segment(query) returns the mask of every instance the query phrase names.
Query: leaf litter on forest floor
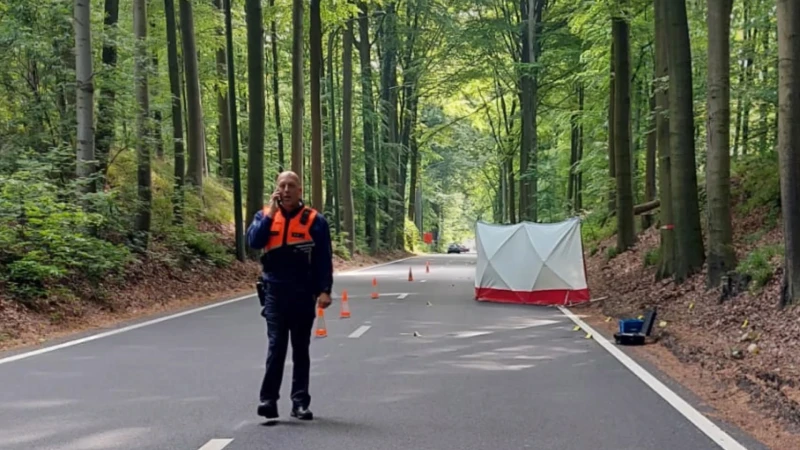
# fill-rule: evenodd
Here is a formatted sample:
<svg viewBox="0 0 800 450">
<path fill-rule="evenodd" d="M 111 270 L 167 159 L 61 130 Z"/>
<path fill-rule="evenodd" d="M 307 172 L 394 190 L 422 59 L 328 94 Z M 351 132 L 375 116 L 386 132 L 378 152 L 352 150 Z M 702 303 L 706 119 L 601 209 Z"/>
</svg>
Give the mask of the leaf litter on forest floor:
<svg viewBox="0 0 800 450">
<path fill-rule="evenodd" d="M 747 290 L 720 303 L 721 289 L 706 290 L 706 268 L 678 286 L 671 279 L 655 281 L 655 267 L 644 265 L 646 254 L 659 248 L 658 229 L 650 229 L 641 234 L 635 248 L 608 261 L 606 249 L 616 244 L 613 237 L 601 242 L 594 256 L 587 258 L 587 269 L 593 297 L 609 296 L 604 302 L 587 306 L 578 306 L 582 313 L 593 312 L 591 323 L 610 332 L 617 328 L 616 322 L 607 322 L 606 317 L 621 318 L 637 317 L 653 306 L 658 307 L 658 317 L 664 324 L 653 328 L 656 344 L 635 350 L 649 359 L 664 371 L 689 387 L 704 400 L 713 404 L 727 419 L 774 448 L 800 448 L 800 352 L 796 351 L 800 342 L 800 308 L 779 309 L 781 269 L 776 267 L 773 276 L 760 291 Z M 763 222 L 751 217 L 735 224 L 734 244 L 739 262 L 753 249 L 769 245 L 783 245 L 779 228 L 755 234 Z"/>
</svg>

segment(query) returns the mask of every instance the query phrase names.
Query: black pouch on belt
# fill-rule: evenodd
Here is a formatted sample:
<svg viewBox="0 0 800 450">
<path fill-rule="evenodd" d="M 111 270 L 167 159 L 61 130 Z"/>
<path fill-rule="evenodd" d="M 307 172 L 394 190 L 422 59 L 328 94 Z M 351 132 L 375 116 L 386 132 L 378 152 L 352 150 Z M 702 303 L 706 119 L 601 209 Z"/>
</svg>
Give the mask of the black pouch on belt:
<svg viewBox="0 0 800 450">
<path fill-rule="evenodd" d="M 265 306 L 266 297 L 265 286 L 263 280 L 259 279 L 256 284 L 257 294 L 261 308 Z"/>
</svg>

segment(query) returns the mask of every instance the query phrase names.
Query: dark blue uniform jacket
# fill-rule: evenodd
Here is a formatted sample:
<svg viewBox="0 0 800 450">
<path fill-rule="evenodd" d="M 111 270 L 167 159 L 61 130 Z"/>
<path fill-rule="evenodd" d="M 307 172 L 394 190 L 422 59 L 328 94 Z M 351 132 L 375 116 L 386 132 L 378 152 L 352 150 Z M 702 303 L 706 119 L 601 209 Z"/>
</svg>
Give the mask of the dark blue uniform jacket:
<svg viewBox="0 0 800 450">
<path fill-rule="evenodd" d="M 329 224 L 320 211 L 317 213 L 310 227 L 309 232 L 314 242 L 314 247 L 311 259 L 311 286 L 296 286 L 300 290 L 310 291 L 315 297 L 324 292 L 331 293 L 333 281 L 332 245 Z M 262 211 L 258 211 L 247 231 L 248 246 L 254 249 L 263 249 L 269 240 L 272 218 L 263 216 Z M 296 280 L 282 275 L 266 271 L 261 276 L 267 283 L 292 283 Z M 295 217 L 302 209 L 302 204 L 296 211 L 288 212 L 281 207 L 282 214 L 288 219 Z"/>
</svg>

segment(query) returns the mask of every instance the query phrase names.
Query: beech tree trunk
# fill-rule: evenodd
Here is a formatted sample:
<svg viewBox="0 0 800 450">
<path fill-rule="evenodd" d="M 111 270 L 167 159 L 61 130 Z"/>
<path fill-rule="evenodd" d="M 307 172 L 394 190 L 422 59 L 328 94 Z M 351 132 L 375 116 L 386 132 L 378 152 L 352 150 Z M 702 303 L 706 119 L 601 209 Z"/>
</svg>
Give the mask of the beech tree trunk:
<svg viewBox="0 0 800 450">
<path fill-rule="evenodd" d="M 614 94 L 614 145 L 616 185 L 617 248 L 618 252 L 623 252 L 634 246 L 636 241 L 634 216 L 633 211 L 634 202 L 632 181 L 631 138 L 630 60 L 629 26 L 624 18 L 619 16 L 612 19 L 612 33 L 615 51 L 614 66 L 615 81 Z M 624 0 L 618 4 L 624 6 Z"/>
<path fill-rule="evenodd" d="M 108 159 L 115 134 L 115 104 L 116 92 L 112 80 L 104 79 L 100 89 L 98 104 L 97 126 L 95 138 L 95 157 L 97 161 L 97 170 L 100 175 L 98 181 L 97 190 L 104 190 Z M 117 50 L 115 37 L 117 28 L 119 13 L 119 0 L 105 0 L 104 7 L 104 25 L 111 36 L 104 40 L 102 54 L 103 65 L 108 67 L 108 72 L 113 73 L 117 63 Z"/>
<path fill-rule="evenodd" d="M 291 142 L 292 147 L 291 170 L 297 174 L 302 183 L 304 179 L 303 125 L 304 103 L 304 76 L 303 72 L 304 64 L 303 41 L 303 18 L 304 4 L 303 0 L 293 0 L 292 20 L 293 32 L 292 63 L 292 119 Z"/>
<path fill-rule="evenodd" d="M 674 222 L 677 248 L 674 277 L 677 282 L 681 282 L 697 271 L 701 270 L 705 259 L 700 219 L 696 168 L 691 53 L 685 0 L 671 2 L 667 8 L 669 85 L 671 166 Z"/>
<path fill-rule="evenodd" d="M 648 125 L 649 130 L 646 137 L 646 155 L 645 178 L 645 196 L 644 201 L 648 202 L 656 199 L 656 156 L 657 152 L 656 135 L 656 107 L 655 94 L 649 92 L 648 102 L 650 117 Z M 652 216 L 646 215 L 642 217 L 642 229 L 648 229 L 652 224 Z"/>
<path fill-rule="evenodd" d="M 368 6 L 363 2 L 359 2 L 359 49 L 361 76 L 362 120 L 363 128 L 363 141 L 365 156 L 365 179 L 366 183 L 365 204 L 365 232 L 368 244 L 373 254 L 378 251 L 378 239 L 377 208 L 378 204 L 376 176 L 377 154 L 374 135 L 375 125 L 374 119 L 375 115 L 375 109 L 373 104 L 372 83 L 372 72 L 371 63 Z"/>
<path fill-rule="evenodd" d="M 520 16 L 523 22 L 520 35 L 521 39 L 520 100 L 522 119 L 520 141 L 519 209 L 520 221 L 536 220 L 532 217 L 530 201 L 532 185 L 535 182 L 531 172 L 531 156 L 535 149 L 536 142 L 534 125 L 533 96 L 533 67 L 534 57 L 533 42 L 535 33 L 534 0 L 520 0 Z"/>
<path fill-rule="evenodd" d="M 77 154 L 76 174 L 79 182 L 79 190 L 84 193 L 89 193 L 94 191 L 95 186 L 90 177 L 95 173 L 94 158 L 95 139 L 94 128 L 94 88 L 92 62 L 91 20 L 91 0 L 74 0 L 74 21 L 76 82 Z"/>
<path fill-rule="evenodd" d="M 322 28 L 320 14 L 320 0 L 310 0 L 310 26 L 309 30 L 310 44 L 310 69 L 311 137 L 311 206 L 319 210 L 324 209 L 323 198 L 322 147 L 322 129 L 321 96 L 322 37 Z"/>
<path fill-rule="evenodd" d="M 217 90 L 218 129 L 220 168 L 220 174 L 223 178 L 232 179 L 233 175 L 232 162 L 232 154 L 230 138 L 231 120 L 229 112 L 228 95 L 224 87 L 220 85 Z M 216 69 L 219 83 L 226 82 L 227 76 L 227 64 L 226 49 L 220 45 L 216 52 Z M 218 9 L 221 14 L 223 11 L 222 0 L 214 0 L 214 6 Z M 220 38 L 224 38 L 224 28 L 220 25 L 218 32 Z"/>
<path fill-rule="evenodd" d="M 570 214 L 574 214 L 576 210 L 575 199 L 576 184 L 575 167 L 578 161 L 578 112 L 573 112 L 570 116 L 570 159 L 568 177 L 568 195 L 567 193 L 568 204 L 567 209 Z"/>
<path fill-rule="evenodd" d="M 191 0 L 179 0 L 180 20 L 183 48 L 183 57 L 185 68 L 187 113 L 188 113 L 188 152 L 189 156 L 187 177 L 189 182 L 198 188 L 202 188 L 206 153 L 202 111 L 198 61 Z"/>
<path fill-rule="evenodd" d="M 272 84 L 273 98 L 275 113 L 275 120 L 277 133 L 278 155 L 279 170 L 283 171 L 285 167 L 284 137 L 281 122 L 280 96 L 279 93 L 279 66 L 277 42 L 278 39 L 276 21 L 273 19 L 270 24 L 270 33 L 272 60 Z M 269 6 L 273 10 L 275 0 L 269 0 Z"/>
<path fill-rule="evenodd" d="M 177 29 L 175 15 L 174 0 L 165 0 L 164 12 L 166 20 L 168 63 L 171 99 L 171 110 L 173 130 L 174 166 L 173 222 L 180 225 L 183 221 L 183 212 L 185 177 L 186 172 L 185 161 L 184 133 L 183 128 L 182 90 L 177 47 Z"/>
<path fill-rule="evenodd" d="M 335 230 L 337 234 L 341 232 L 342 197 L 341 196 L 343 191 L 340 188 L 340 173 L 337 164 L 337 143 L 338 137 L 336 125 L 337 119 L 335 95 L 337 84 L 333 81 L 337 79 L 334 67 L 335 32 L 329 33 L 328 48 L 328 80 L 327 78 L 329 107 L 328 108 L 329 114 L 328 118 L 330 149 L 330 164 L 332 174 L 333 188 L 327 192 L 331 192 L 331 205 L 334 212 L 335 224 Z M 350 41 L 350 45 L 353 46 L 353 37 L 351 28 Z M 351 106 L 352 104 L 352 82 L 351 84 Z M 351 62 L 351 78 L 352 76 L 352 60 Z M 352 113 L 350 119 L 352 124 Z M 352 48 L 350 52 L 352 58 Z"/>
<path fill-rule="evenodd" d="M 247 228 L 256 214 L 264 206 L 264 152 L 265 100 L 264 96 L 265 86 L 265 60 L 263 40 L 264 29 L 261 2 L 260 0 L 247 0 L 245 4 L 246 12 L 247 48 L 249 120 L 247 190 L 246 208 L 247 212 Z M 255 256 L 256 252 L 250 249 L 251 256 Z"/>
<path fill-rule="evenodd" d="M 133 9 L 133 21 L 134 35 L 136 39 L 134 71 L 136 103 L 138 107 L 136 123 L 137 131 L 136 151 L 137 155 L 137 177 L 139 205 L 135 221 L 136 240 L 141 251 L 146 250 L 149 242 L 149 236 L 151 224 L 151 205 L 152 201 L 151 178 L 151 167 L 149 141 L 150 134 L 149 127 L 150 114 L 149 109 L 148 80 L 148 67 L 150 59 L 146 43 L 147 35 L 147 0 L 134 0 Z"/>
<path fill-rule="evenodd" d="M 238 122 L 236 105 L 237 89 L 235 84 L 236 76 L 234 64 L 234 53 L 231 4 L 232 0 L 225 0 L 224 6 L 226 51 L 226 70 L 228 81 L 228 89 L 227 96 L 229 105 L 228 107 L 230 119 L 230 132 L 226 137 L 229 142 L 232 153 L 232 166 L 234 197 L 234 210 L 236 255 L 238 260 L 244 262 L 246 255 L 244 229 L 244 223 L 242 215 L 242 202 Z"/>
<path fill-rule="evenodd" d="M 736 258 L 733 246 L 730 199 L 730 28 L 730 18 L 733 0 L 708 0 L 708 22 L 707 133 L 706 191 L 708 206 L 708 230 L 709 246 L 707 288 L 717 287 L 725 274 L 736 267 Z"/>
<path fill-rule="evenodd" d="M 584 133 L 583 116 L 585 105 L 585 95 L 583 82 L 581 82 L 578 87 L 579 105 L 578 128 L 578 142 L 576 162 L 579 164 L 583 160 L 584 146 Z M 582 192 L 583 186 L 582 169 L 576 169 L 575 178 L 575 196 L 574 207 L 576 212 L 582 211 Z"/>
<path fill-rule="evenodd" d="M 785 248 L 785 265 L 782 295 L 782 305 L 795 305 L 800 303 L 800 128 L 798 124 L 800 120 L 800 4 L 794 0 L 778 0 L 777 7 L 779 67 L 779 83 L 778 148 L 780 164 L 781 198 Z"/>
<path fill-rule="evenodd" d="M 351 257 L 355 252 L 355 233 L 354 210 L 352 188 L 352 140 L 353 136 L 352 117 L 352 101 L 353 81 L 352 58 L 353 36 L 352 20 L 348 20 L 343 36 L 342 77 L 342 141 L 340 198 L 342 199 L 342 207 L 344 218 L 344 228 L 346 235 L 346 244 Z"/>
<path fill-rule="evenodd" d="M 380 148 L 383 171 L 382 176 L 385 195 L 382 202 L 385 215 L 382 231 L 383 240 L 389 250 L 397 247 L 397 239 L 395 218 L 399 200 L 397 196 L 397 187 L 399 179 L 399 156 L 397 112 L 397 53 L 398 47 L 396 2 L 390 1 L 385 8 L 385 16 L 378 37 L 382 52 L 380 63 L 380 110 L 382 119 Z"/>
<path fill-rule="evenodd" d="M 153 134 L 154 152 L 155 156 L 159 161 L 163 161 L 164 157 L 164 150 L 162 130 L 163 118 L 160 108 L 158 106 L 152 109 L 152 120 L 151 129 Z M 152 67 L 150 75 L 156 80 L 160 79 L 159 68 L 158 50 L 151 49 L 151 61 Z M 156 28 L 156 24 L 151 16 L 150 23 L 151 32 L 155 32 Z M 160 91 L 157 86 L 153 86 L 152 96 L 156 96 Z"/>
<path fill-rule="evenodd" d="M 675 238 L 673 222 L 673 218 L 670 148 L 669 120 L 668 116 L 669 106 L 669 83 L 662 80 L 669 75 L 668 64 L 668 40 L 666 16 L 669 0 L 655 0 L 655 23 L 656 79 L 659 80 L 654 88 L 656 104 L 656 141 L 658 157 L 660 212 L 660 260 L 655 279 L 660 280 L 673 276 L 675 264 Z"/>
<path fill-rule="evenodd" d="M 615 187 L 616 183 L 616 160 L 614 147 L 615 141 L 614 131 L 615 125 L 615 73 L 614 75 L 615 67 L 616 55 L 614 39 L 612 39 L 610 54 L 610 76 L 608 118 L 608 152 L 609 170 L 608 209 L 609 213 L 616 211 L 616 191 Z"/>
</svg>

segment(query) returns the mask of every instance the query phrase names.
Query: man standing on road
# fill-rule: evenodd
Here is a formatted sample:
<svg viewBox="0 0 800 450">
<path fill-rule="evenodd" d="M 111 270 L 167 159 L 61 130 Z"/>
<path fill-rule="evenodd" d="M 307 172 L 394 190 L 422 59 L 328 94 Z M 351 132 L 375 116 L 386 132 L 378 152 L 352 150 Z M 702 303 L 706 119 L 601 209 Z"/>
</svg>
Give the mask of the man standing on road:
<svg viewBox="0 0 800 450">
<path fill-rule="evenodd" d="M 291 416 L 303 420 L 313 420 L 313 413 L 309 410 L 310 398 L 308 390 L 310 373 L 309 345 L 318 301 L 320 308 L 327 308 L 331 303 L 330 295 L 333 282 L 332 248 L 329 225 L 322 214 L 304 204 L 301 199 L 302 191 L 301 181 L 296 173 L 287 170 L 278 176 L 276 189 L 270 199 L 270 203 L 257 213 L 247 232 L 248 244 L 251 248 L 265 250 L 261 260 L 263 268 L 259 297 L 262 307 L 262 316 L 266 318 L 269 343 L 265 374 L 262 383 L 257 414 L 271 420 L 278 419 L 278 402 L 288 344 L 291 335 L 293 366 L 291 397 L 293 406 Z"/>
</svg>

